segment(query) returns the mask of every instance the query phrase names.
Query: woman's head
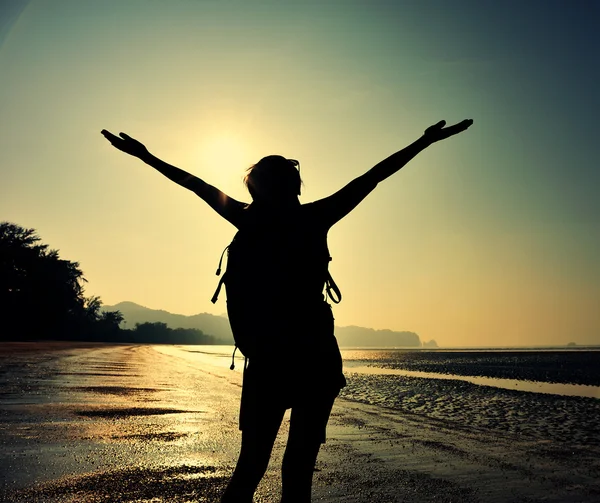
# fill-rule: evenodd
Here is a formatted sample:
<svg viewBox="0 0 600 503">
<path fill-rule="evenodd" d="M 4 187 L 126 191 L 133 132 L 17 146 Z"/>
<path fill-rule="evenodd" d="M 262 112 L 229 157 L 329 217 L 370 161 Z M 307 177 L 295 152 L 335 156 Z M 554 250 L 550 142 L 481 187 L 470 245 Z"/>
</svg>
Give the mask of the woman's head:
<svg viewBox="0 0 600 503">
<path fill-rule="evenodd" d="M 244 178 L 244 182 L 254 200 L 267 200 L 272 201 L 289 200 L 300 195 L 302 181 L 301 180 L 299 170 L 299 162 L 279 155 L 271 155 L 261 159 L 261 160 L 249 168 Z"/>
</svg>

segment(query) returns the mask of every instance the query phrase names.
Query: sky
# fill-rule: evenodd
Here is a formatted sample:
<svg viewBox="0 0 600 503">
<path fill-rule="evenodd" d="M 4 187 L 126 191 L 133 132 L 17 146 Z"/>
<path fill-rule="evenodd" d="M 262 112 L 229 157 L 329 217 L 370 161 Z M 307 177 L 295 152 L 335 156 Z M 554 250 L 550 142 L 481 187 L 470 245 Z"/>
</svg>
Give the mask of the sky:
<svg viewBox="0 0 600 503">
<path fill-rule="evenodd" d="M 330 232 L 331 271 L 344 296 L 334 310 L 337 324 L 412 331 L 443 346 L 600 344 L 600 241 L 599 98 L 600 3 L 593 0 L 489 0 L 339 1 L 65 0 L 4 0 L 0 6 L 0 219 L 36 229 L 44 242 L 59 250 L 62 258 L 79 262 L 87 280 L 86 295 L 99 295 L 107 306 L 126 300 L 180 314 L 225 313 L 225 299 L 211 305 L 219 256 L 236 231 L 194 194 L 178 186 L 138 160 L 116 150 L 100 135 L 100 131 L 125 132 L 143 142 L 153 154 L 211 183 L 238 200 L 251 201 L 241 181 L 246 168 L 267 154 L 278 154 L 300 160 L 304 186 L 302 203 L 327 196 L 389 155 L 416 140 L 426 127 L 442 119 L 452 123 L 471 117 L 475 124 L 462 134 L 431 146 L 377 189 Z"/>
</svg>

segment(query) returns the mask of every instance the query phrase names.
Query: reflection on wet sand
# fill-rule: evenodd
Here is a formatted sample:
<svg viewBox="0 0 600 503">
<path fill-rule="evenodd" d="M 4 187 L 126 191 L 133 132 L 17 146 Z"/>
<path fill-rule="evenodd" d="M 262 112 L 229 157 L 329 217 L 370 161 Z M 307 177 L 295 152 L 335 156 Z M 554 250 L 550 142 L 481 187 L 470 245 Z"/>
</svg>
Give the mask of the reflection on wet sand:
<svg viewBox="0 0 600 503">
<path fill-rule="evenodd" d="M 144 500 L 182 502 L 206 497 L 208 501 L 217 501 L 237 449 L 237 399 L 228 381 L 203 378 L 206 374 L 180 358 L 160 355 L 150 346 L 96 346 L 81 348 L 55 344 L 49 353 L 21 345 L 13 354 L 0 353 L 0 439 L 6 448 L 0 454 L 0 501 L 23 502 L 119 502 Z"/>
<path fill-rule="evenodd" d="M 49 483 L 37 488 L 17 491 L 13 496 L 22 501 L 64 501 L 92 503 L 127 503 L 143 501 L 160 501 L 176 503 L 195 501 L 217 501 L 227 482 L 228 476 L 213 466 L 184 466 L 149 469 L 145 468 L 127 468 L 120 470 L 112 470 L 69 477 Z"/>
<path fill-rule="evenodd" d="M 151 416 L 169 414 L 177 414 L 191 412 L 189 411 L 175 409 L 157 408 L 153 408 L 131 407 L 133 408 L 115 409 L 83 410 L 77 410 L 73 411 L 76 415 L 87 417 L 94 417 L 114 419 L 119 419 L 134 416 Z"/>
<path fill-rule="evenodd" d="M 235 464 L 240 440 L 237 419 L 241 372 L 230 372 L 230 348 L 127 345 L 76 347 L 56 344 L 50 348 L 19 346 L 21 350 L 0 351 L 0 500 L 16 503 L 67 503 L 125 502 L 181 503 L 216 502 Z M 347 387 L 335 405 L 328 428 L 328 437 L 317 462 L 312 500 L 336 503 L 459 501 L 463 502 L 548 501 L 596 502 L 600 493 L 600 400 L 504 390 L 457 380 L 353 372 L 349 367 Z M 280 501 L 280 467 L 288 424 L 284 421 L 267 475 L 257 492 L 257 502 L 274 503 Z"/>
</svg>

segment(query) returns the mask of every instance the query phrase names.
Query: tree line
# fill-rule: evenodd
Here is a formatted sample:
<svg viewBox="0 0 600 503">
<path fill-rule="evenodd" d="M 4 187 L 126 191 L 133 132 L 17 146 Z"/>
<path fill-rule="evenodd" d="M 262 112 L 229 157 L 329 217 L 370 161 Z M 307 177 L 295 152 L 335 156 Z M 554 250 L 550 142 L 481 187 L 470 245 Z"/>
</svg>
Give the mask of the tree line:
<svg viewBox="0 0 600 503">
<path fill-rule="evenodd" d="M 121 311 L 103 311 L 100 296 L 85 296 L 84 287 L 86 280 L 78 262 L 61 259 L 58 251 L 41 242 L 41 238 L 34 229 L 22 227 L 11 222 L 0 222 L 0 340 L 8 341 L 33 340 L 74 340 L 108 342 L 141 342 L 187 344 L 214 344 L 214 339 L 197 329 L 172 329 L 163 323 L 139 323 L 132 329 L 125 329 L 120 326 L 124 319 Z"/>
</svg>

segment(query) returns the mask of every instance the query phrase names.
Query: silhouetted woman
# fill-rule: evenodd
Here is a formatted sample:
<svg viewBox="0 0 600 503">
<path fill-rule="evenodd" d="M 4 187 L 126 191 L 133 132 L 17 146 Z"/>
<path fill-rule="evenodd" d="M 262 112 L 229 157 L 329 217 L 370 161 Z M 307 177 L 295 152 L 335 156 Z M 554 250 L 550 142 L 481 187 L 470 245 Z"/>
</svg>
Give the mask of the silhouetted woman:
<svg viewBox="0 0 600 503">
<path fill-rule="evenodd" d="M 291 408 L 290 429 L 282 467 L 282 503 L 310 503 L 313 470 L 321 443 L 325 442 L 326 427 L 334 400 L 345 383 L 340 352 L 335 338 L 332 311 L 323 294 L 324 286 L 328 277 L 327 264 L 330 259 L 327 247 L 327 234 L 330 228 L 353 209 L 382 181 L 396 172 L 420 152 L 432 144 L 464 131 L 472 124 L 472 120 L 466 120 L 446 128 L 444 120 L 430 127 L 415 142 L 384 160 L 331 196 L 308 204 L 299 204 L 301 184 L 297 161 L 274 155 L 263 158 L 248 170 L 245 182 L 252 198 L 251 205 L 237 201 L 197 177 L 164 162 L 148 152 L 143 144 L 123 133 L 118 137 L 105 130 L 101 133 L 117 148 L 142 160 L 176 183 L 194 192 L 211 206 L 216 212 L 235 226 L 244 240 L 244 282 L 234 299 L 227 287 L 230 321 L 235 334 L 235 324 L 242 320 L 246 331 L 256 335 L 256 344 L 244 353 L 250 361 L 244 373 L 240 417 L 242 436 L 241 452 L 233 475 L 221 503 L 251 503 L 256 488 L 266 470 L 276 436 L 286 409 Z M 235 303 L 234 312 L 244 312 L 236 322 L 231 315 L 231 303 Z"/>
</svg>

